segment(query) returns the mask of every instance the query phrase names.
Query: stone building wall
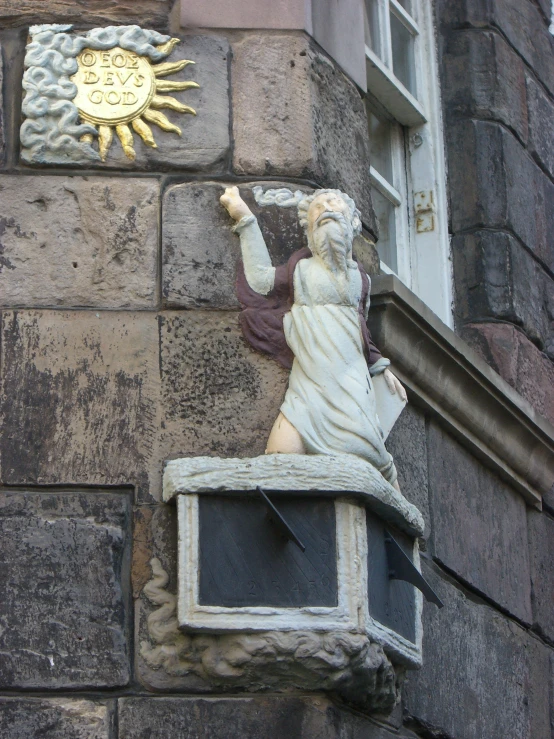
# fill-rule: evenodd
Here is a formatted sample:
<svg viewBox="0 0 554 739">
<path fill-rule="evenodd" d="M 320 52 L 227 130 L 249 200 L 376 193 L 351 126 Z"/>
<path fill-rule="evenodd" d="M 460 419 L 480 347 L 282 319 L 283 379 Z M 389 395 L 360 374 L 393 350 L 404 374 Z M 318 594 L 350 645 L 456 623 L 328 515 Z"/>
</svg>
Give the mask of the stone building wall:
<svg viewBox="0 0 554 739">
<path fill-rule="evenodd" d="M 447 607 L 424 606 L 424 667 L 405 676 L 401 700 L 391 713 L 365 714 L 338 698 L 305 690 L 244 693 L 239 686 L 244 662 L 238 646 L 225 662 L 213 647 L 195 647 L 175 628 L 176 508 L 160 502 L 163 460 L 200 454 L 243 457 L 261 454 L 284 393 L 287 372 L 246 345 L 240 331 L 234 285 L 239 248 L 218 198 L 223 184 L 238 183 L 254 208 L 251 186 L 278 182 L 295 187 L 338 186 L 352 195 L 363 213 L 364 234 L 355 247 L 370 274 L 379 272 L 374 242 L 377 232 L 368 183 L 369 153 L 364 107 L 359 90 L 303 31 L 179 30 L 176 9 L 166 0 L 115 3 L 0 0 L 0 40 L 3 65 L 0 190 L 0 367 L 2 418 L 0 433 L 0 591 L 0 736 L 10 739 L 46 738 L 121 739 L 176 737 L 279 737 L 373 739 L 546 739 L 554 735 L 554 496 L 529 493 L 506 446 L 480 441 L 476 422 L 456 421 L 454 399 L 437 408 L 426 394 L 410 387 L 410 403 L 388 440 L 397 461 L 402 492 L 424 513 L 423 569 Z M 554 419 L 549 333 L 551 321 L 553 144 L 548 119 L 554 87 L 546 0 L 468 0 L 437 4 L 458 331 L 541 415 Z M 146 151 L 138 140 L 136 164 L 129 165 L 115 143 L 106 167 L 28 167 L 19 159 L 21 80 L 28 25 L 72 22 L 82 27 L 134 23 L 182 36 L 177 58 L 193 58 L 200 89 L 186 94 L 199 115 L 183 123 L 183 137 L 157 132 L 158 150 Z M 514 419 L 514 460 L 532 434 L 552 450 L 554 434 L 500 378 L 491 380 L 469 347 L 463 362 L 453 333 L 434 325 L 416 299 L 408 304 L 438 352 L 430 364 L 439 385 L 445 346 L 496 401 L 485 411 L 493 428 L 497 409 L 508 408 Z M 302 239 L 293 217 L 258 210 L 273 259 L 283 261 Z M 332 665 L 338 647 L 330 644 L 316 659 Z M 377 277 L 374 317 L 383 304 Z M 383 330 L 384 349 L 394 351 L 394 340 Z"/>
<path fill-rule="evenodd" d="M 515 388 L 547 418 L 554 420 L 553 395 L 554 242 L 552 238 L 554 211 L 554 143 L 551 124 L 554 97 L 553 38 L 548 31 L 551 10 L 548 2 L 519 2 L 508 0 L 485 2 L 466 0 L 458 3 L 442 2 L 437 5 L 441 58 L 441 73 L 450 180 L 450 211 L 456 294 L 456 320 L 461 335 Z"/>
</svg>

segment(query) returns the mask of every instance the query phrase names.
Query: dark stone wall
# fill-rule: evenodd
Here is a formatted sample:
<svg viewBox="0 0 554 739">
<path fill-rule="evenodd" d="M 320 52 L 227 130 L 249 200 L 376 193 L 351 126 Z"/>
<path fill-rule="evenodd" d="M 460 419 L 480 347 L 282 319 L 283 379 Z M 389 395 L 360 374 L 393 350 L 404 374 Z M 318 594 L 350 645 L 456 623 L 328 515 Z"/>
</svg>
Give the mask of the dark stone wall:
<svg viewBox="0 0 554 739">
<path fill-rule="evenodd" d="M 554 39 L 549 33 L 550 3 L 530 0 L 436 0 L 435 7 L 448 172 L 448 189 L 457 332 L 542 415 L 554 422 L 554 221 L 554 127 Z M 408 673 L 403 692 L 403 724 L 424 738 L 469 739 L 499 737 L 550 739 L 554 735 L 553 648 L 551 615 L 554 611 L 552 566 L 553 500 L 546 495 L 543 512 L 529 508 L 511 488 L 471 455 L 431 417 L 421 414 L 427 452 L 427 505 L 430 529 L 423 569 L 447 606 L 442 611 L 424 606 L 424 666 L 418 673 Z M 414 444 L 405 417 L 393 431 L 391 446 L 398 449 L 401 480 L 405 463 L 412 475 L 422 478 L 415 465 L 400 458 L 401 450 Z"/>
<path fill-rule="evenodd" d="M 410 455 L 401 456 L 401 449 L 412 446 L 414 417 L 424 429 L 428 483 L 426 499 L 430 528 L 423 557 L 425 575 L 446 605 L 441 611 L 425 602 L 423 617 L 423 667 L 419 672 L 408 672 L 403 690 L 403 724 L 423 738 L 474 739 L 513 737 L 519 739 L 550 739 L 554 724 L 554 697 L 552 689 L 554 662 L 554 641 L 552 637 L 552 596 L 554 592 L 552 541 L 554 518 L 546 508 L 543 513 L 527 507 L 519 495 L 475 458 L 431 418 L 412 407 L 409 422 L 405 415 L 393 430 L 389 448 L 398 450 L 399 479 L 416 476 L 422 457 L 415 464 Z M 409 486 L 402 489 L 422 510 L 421 487 L 415 496 Z"/>
<path fill-rule="evenodd" d="M 554 39 L 549 32 L 550 14 L 548 3 L 531 0 L 436 0 L 436 14 L 449 179 L 450 222 L 455 291 L 455 314 L 458 331 L 508 383 L 517 389 L 543 415 L 553 421 L 554 343 L 554 152 Z"/>
</svg>

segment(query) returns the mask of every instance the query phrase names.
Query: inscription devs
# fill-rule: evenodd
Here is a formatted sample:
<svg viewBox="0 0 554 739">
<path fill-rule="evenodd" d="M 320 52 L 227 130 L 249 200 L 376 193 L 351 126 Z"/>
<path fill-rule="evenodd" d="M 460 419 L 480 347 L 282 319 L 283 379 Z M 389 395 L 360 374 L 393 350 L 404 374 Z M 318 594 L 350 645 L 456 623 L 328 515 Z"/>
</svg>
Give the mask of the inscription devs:
<svg viewBox="0 0 554 739">
<path fill-rule="evenodd" d="M 84 50 L 77 59 L 79 67 L 77 74 L 71 80 L 77 84 L 78 92 L 74 101 L 78 108 L 80 116 L 91 123 L 102 124 L 108 121 L 113 124 L 122 123 L 142 114 L 149 106 L 155 94 L 156 80 L 152 67 L 146 59 L 119 47 L 106 51 Z"/>
</svg>

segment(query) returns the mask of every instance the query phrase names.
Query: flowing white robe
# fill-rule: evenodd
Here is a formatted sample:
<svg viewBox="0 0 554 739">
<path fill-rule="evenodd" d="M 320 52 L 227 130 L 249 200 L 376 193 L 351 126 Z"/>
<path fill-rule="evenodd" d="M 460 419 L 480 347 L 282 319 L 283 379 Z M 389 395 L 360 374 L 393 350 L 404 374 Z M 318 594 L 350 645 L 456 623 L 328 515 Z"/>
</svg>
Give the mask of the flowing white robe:
<svg viewBox="0 0 554 739">
<path fill-rule="evenodd" d="M 318 259 L 313 257 L 299 261 L 294 272 L 294 301 L 291 311 L 284 315 L 284 328 L 286 340 L 295 357 L 289 379 L 289 384 L 281 410 L 283 414 L 299 433 L 309 453 L 333 455 L 350 453 L 364 458 L 381 472 L 390 483 L 396 480 L 396 472 L 392 458 L 385 448 L 377 414 L 372 382 L 364 354 L 358 311 L 362 288 L 361 277 L 357 266 L 353 262 L 345 274 L 334 274 Z"/>
</svg>

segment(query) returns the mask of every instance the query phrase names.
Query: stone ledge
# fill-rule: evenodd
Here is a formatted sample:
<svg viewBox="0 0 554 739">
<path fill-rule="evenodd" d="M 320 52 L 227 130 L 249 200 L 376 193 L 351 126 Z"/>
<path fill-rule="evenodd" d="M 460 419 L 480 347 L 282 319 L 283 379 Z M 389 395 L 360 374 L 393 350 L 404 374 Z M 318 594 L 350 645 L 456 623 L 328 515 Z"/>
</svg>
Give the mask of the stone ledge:
<svg viewBox="0 0 554 739">
<path fill-rule="evenodd" d="M 163 481 L 163 499 L 167 502 L 179 494 L 218 493 L 225 491 L 252 491 L 258 486 L 270 491 L 301 492 L 323 494 L 348 494 L 360 498 L 375 512 L 403 529 L 412 536 L 423 536 L 425 523 L 419 511 L 388 483 L 376 469 L 356 456 L 344 454 L 335 456 L 316 455 L 279 454 L 246 459 L 224 459 L 216 457 L 194 457 L 171 460 L 166 464 Z"/>
<path fill-rule="evenodd" d="M 494 469 L 539 510 L 542 505 L 541 496 L 549 491 L 554 481 L 554 427 L 537 413 L 533 407 L 514 390 L 407 288 L 393 275 L 384 275 L 374 278 L 372 288 L 372 306 L 368 322 L 374 340 L 384 355 L 390 357 L 395 372 L 408 389 L 414 403 L 430 411 L 465 445 L 479 458 Z"/>
</svg>

